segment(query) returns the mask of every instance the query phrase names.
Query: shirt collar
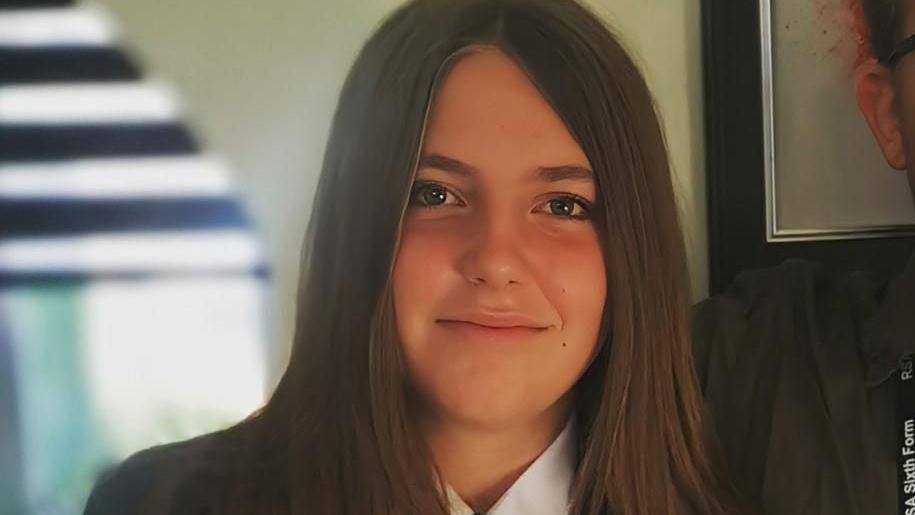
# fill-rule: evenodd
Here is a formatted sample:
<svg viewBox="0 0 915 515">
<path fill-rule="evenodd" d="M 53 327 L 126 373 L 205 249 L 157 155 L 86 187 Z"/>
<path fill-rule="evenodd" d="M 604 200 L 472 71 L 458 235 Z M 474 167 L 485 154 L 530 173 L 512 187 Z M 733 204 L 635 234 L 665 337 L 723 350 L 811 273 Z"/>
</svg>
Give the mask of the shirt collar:
<svg viewBox="0 0 915 515">
<path fill-rule="evenodd" d="M 899 359 L 906 355 L 915 354 L 915 254 L 913 254 L 902 274 L 894 279 L 888 284 L 883 299 L 870 317 L 864 320 L 862 327 L 862 350 L 867 363 L 866 382 L 869 387 L 876 386 L 889 378 L 898 367 Z"/>
<path fill-rule="evenodd" d="M 576 445 L 574 434 L 572 417 L 562 431 L 550 445 L 523 473 L 487 513 L 487 515 L 559 515 L 567 513 L 570 491 L 576 468 Z M 447 493 L 451 515 L 473 515 L 474 511 L 448 486 Z"/>
</svg>

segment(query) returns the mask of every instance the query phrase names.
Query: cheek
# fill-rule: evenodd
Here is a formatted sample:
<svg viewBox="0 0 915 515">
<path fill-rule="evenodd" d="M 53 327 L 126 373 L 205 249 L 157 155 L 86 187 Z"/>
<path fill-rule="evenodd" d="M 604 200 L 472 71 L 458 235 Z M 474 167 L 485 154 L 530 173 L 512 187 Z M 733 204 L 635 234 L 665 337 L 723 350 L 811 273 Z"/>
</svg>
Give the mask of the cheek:
<svg viewBox="0 0 915 515">
<path fill-rule="evenodd" d="M 558 311 L 563 323 L 563 332 L 569 332 L 585 345 L 595 340 L 598 334 L 606 297 L 607 283 L 603 254 L 595 234 L 592 231 L 586 234 L 552 240 L 546 239 L 541 241 L 542 248 L 533 250 L 531 254 L 539 256 L 537 268 L 541 270 L 540 281 L 544 294 Z"/>
<path fill-rule="evenodd" d="M 422 340 L 427 328 L 427 321 L 434 316 L 433 307 L 438 305 L 455 279 L 455 273 L 451 264 L 453 260 L 451 247 L 448 241 L 420 228 L 414 227 L 405 220 L 392 278 L 395 313 L 398 331 L 403 342 L 410 343 Z"/>
<path fill-rule="evenodd" d="M 902 128 L 903 147 L 905 159 L 905 166 L 907 170 L 909 186 L 915 200 L 915 91 L 911 94 L 907 95 L 906 104 L 899 107 L 902 109 Z M 915 84 L 915 79 L 912 83 Z"/>
<path fill-rule="evenodd" d="M 906 95 L 906 101 L 900 105 L 902 112 L 902 134 L 906 151 L 907 166 L 910 171 L 915 169 L 915 139 L 915 90 Z M 912 81 L 915 88 L 915 76 Z"/>
<path fill-rule="evenodd" d="M 912 134 L 911 129 L 915 128 L 915 64 L 904 63 L 908 65 L 905 69 L 901 71 L 896 83 L 896 101 L 903 126 L 904 134 L 911 148 L 911 144 L 915 142 L 915 134 Z"/>
</svg>

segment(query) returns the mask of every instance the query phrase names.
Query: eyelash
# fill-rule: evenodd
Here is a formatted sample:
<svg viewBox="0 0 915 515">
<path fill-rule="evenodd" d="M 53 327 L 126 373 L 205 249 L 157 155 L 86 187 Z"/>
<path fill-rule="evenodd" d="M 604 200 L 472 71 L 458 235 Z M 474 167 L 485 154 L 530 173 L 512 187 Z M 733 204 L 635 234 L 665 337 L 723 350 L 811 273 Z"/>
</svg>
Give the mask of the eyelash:
<svg viewBox="0 0 915 515">
<path fill-rule="evenodd" d="M 447 187 L 439 183 L 432 181 L 416 181 L 411 189 L 409 204 L 424 209 L 436 209 L 444 207 L 449 204 L 437 205 L 430 205 L 422 203 L 419 197 L 428 188 L 434 188 L 442 190 L 445 194 L 455 198 L 459 205 L 465 205 L 456 194 Z M 566 193 L 564 194 L 558 194 L 541 205 L 547 205 L 551 202 L 558 200 L 566 200 L 571 201 L 580 208 L 583 213 L 578 215 L 568 215 L 566 216 L 547 213 L 557 218 L 578 221 L 590 220 L 592 207 L 587 200 L 577 195 Z"/>
</svg>

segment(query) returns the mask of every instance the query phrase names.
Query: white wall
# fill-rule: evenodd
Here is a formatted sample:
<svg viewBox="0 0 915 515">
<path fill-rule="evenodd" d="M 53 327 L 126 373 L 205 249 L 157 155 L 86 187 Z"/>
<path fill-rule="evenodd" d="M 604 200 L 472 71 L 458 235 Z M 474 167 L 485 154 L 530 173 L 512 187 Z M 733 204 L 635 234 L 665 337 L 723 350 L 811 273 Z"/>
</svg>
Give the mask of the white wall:
<svg viewBox="0 0 915 515">
<path fill-rule="evenodd" d="M 271 361 L 274 379 L 283 371 L 292 332 L 298 257 L 337 94 L 352 59 L 370 30 L 401 0 L 98 0 L 115 14 L 135 52 L 156 75 L 174 85 L 185 102 L 190 119 L 209 148 L 227 157 L 237 172 L 236 180 L 264 237 L 266 249 L 275 271 L 274 317 L 271 330 L 279 349 Z M 664 120 L 683 212 L 695 297 L 704 296 L 707 289 L 707 272 L 699 21 L 699 2 L 695 0 L 587 0 L 619 33 L 645 71 Z"/>
</svg>

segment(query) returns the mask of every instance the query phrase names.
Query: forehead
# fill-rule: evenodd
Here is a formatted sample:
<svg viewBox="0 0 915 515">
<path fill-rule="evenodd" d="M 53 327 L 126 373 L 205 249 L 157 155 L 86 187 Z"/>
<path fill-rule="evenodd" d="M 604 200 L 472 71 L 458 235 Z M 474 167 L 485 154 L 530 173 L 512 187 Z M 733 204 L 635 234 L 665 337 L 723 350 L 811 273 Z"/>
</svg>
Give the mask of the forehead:
<svg viewBox="0 0 915 515">
<path fill-rule="evenodd" d="M 469 159 L 482 168 L 490 160 L 524 157 L 541 165 L 557 164 L 548 161 L 562 160 L 564 164 L 587 165 L 587 159 L 559 116 L 521 68 L 501 51 L 489 48 L 480 49 L 460 58 L 440 86 L 435 97 L 426 134 L 424 153 L 443 153 L 459 159 Z"/>
</svg>

